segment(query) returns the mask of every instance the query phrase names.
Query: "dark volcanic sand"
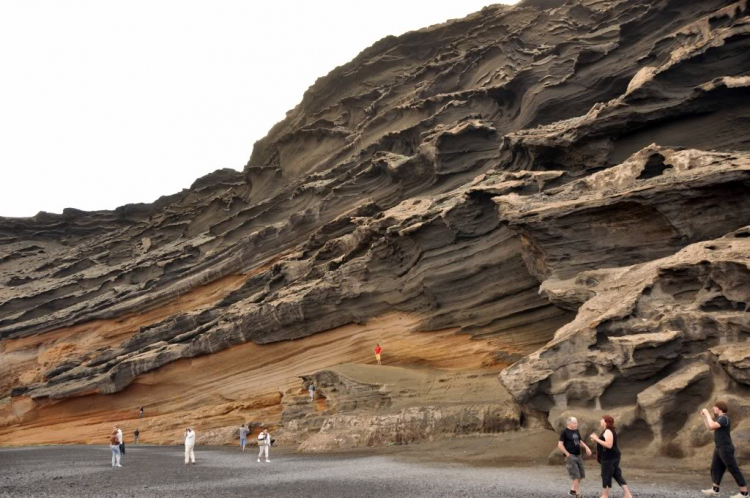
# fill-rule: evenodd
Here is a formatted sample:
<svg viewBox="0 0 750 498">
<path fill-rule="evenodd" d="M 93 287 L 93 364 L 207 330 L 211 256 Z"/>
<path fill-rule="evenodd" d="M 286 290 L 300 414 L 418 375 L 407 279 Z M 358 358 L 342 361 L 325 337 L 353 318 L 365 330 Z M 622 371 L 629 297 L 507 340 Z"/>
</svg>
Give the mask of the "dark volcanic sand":
<svg viewBox="0 0 750 498">
<path fill-rule="evenodd" d="M 129 447 L 121 468 L 111 469 L 109 448 L 100 446 L 54 446 L 0 449 L 0 497 L 53 496 L 87 497 L 100 496 L 207 496 L 350 497 L 541 497 L 564 496 L 569 484 L 562 467 L 546 466 L 489 468 L 437 462 L 413 461 L 399 451 L 386 449 L 370 454 L 303 455 L 273 448 L 271 463 L 256 463 L 257 451 L 254 447 L 243 454 L 233 447 L 197 447 L 197 466 L 184 466 L 182 447 Z M 700 496 L 697 486 L 703 479 L 694 473 L 672 475 L 662 473 L 649 476 L 644 471 L 624 469 L 636 497 Z M 584 496 L 599 497 L 598 467 L 594 461 L 588 461 L 589 478 L 584 482 Z M 611 496 L 623 496 L 618 487 Z M 726 486 L 725 491 L 735 490 L 734 486 Z"/>
</svg>

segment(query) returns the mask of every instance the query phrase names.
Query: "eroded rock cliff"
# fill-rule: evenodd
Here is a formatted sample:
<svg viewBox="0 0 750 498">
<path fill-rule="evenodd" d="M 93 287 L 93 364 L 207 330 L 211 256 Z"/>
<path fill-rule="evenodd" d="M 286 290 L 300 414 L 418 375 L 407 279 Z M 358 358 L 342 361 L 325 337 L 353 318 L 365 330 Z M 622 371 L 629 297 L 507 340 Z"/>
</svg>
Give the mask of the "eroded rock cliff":
<svg viewBox="0 0 750 498">
<path fill-rule="evenodd" d="M 523 410 L 556 423 L 567 410 L 618 410 L 626 426 L 652 434 L 654 450 L 685 454 L 696 441 L 689 416 L 714 395 L 732 393 L 740 400 L 750 379 L 748 340 L 750 185 L 750 12 L 746 1 L 610 0 L 526 1 L 514 7 L 490 6 L 467 18 L 382 40 L 312 85 L 299 105 L 258 142 L 244 171 L 220 170 L 196 181 L 191 188 L 148 205 L 127 205 L 114 211 L 43 213 L 29 219 L 0 219 L 0 434 L 6 444 L 36 443 L 35 426 L 64 426 L 64 441 L 96 441 L 96 431 L 111 421 L 132 418 L 139 406 L 148 405 L 148 440 L 167 443 L 179 436 L 178 423 L 198 419 L 212 442 L 232 438 L 230 427 L 246 419 L 275 424 L 296 420 L 292 397 L 302 378 L 343 363 L 367 362 L 374 342 L 384 343 L 388 364 L 467 373 L 504 371 L 499 379 Z M 305 445 L 327 449 L 348 439 L 397 442 L 405 435 L 371 428 L 413 420 L 421 437 L 458 432 L 435 424 L 417 401 L 396 411 L 372 415 L 365 427 L 345 412 L 327 408 L 302 426 L 321 431 Z M 471 417 L 480 433 L 502 412 L 510 430 L 522 424 L 509 403 L 485 399 L 470 406 L 432 406 L 437 411 Z"/>
</svg>

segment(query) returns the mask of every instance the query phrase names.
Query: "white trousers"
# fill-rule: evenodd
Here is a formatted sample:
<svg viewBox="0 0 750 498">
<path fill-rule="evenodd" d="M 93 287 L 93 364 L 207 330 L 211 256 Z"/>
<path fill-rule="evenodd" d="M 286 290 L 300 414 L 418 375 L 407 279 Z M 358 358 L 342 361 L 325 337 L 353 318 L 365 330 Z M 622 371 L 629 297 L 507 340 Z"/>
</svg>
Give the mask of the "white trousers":
<svg viewBox="0 0 750 498">
<path fill-rule="evenodd" d="M 260 459 L 265 451 L 265 457 L 267 461 L 269 458 L 269 446 L 265 444 L 261 444 L 260 446 L 259 444 L 259 452 L 258 459 Z"/>
<path fill-rule="evenodd" d="M 120 452 L 119 445 L 110 445 L 112 456 L 112 465 L 113 467 L 120 464 L 121 455 Z"/>
<path fill-rule="evenodd" d="M 194 445 L 185 445 L 185 461 L 186 465 L 190 461 L 195 464 Z"/>
</svg>

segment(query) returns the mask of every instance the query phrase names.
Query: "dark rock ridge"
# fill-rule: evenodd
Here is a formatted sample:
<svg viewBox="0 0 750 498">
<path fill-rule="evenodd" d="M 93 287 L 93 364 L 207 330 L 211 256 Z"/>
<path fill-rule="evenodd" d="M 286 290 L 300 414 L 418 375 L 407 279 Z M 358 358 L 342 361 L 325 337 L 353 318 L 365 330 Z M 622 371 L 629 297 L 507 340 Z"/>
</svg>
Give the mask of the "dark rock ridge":
<svg viewBox="0 0 750 498">
<path fill-rule="evenodd" d="M 279 443 L 301 443 L 299 450 L 309 452 L 329 451 L 362 446 L 382 446 L 392 444 L 407 444 L 447 436 L 497 433 L 520 429 L 523 414 L 497 382 L 493 373 L 477 374 L 440 374 L 432 371 L 407 369 L 382 366 L 341 365 L 331 370 L 324 370 L 303 378 L 305 385 L 312 383 L 317 387 L 315 403 L 311 401 L 306 391 L 285 393 L 282 399 L 282 430 L 279 434 Z"/>
<path fill-rule="evenodd" d="M 417 330 L 455 329 L 475 337 L 523 337 L 522 343 L 496 352 L 498 363 L 510 363 L 552 341 L 504 372 L 500 381 L 526 409 L 548 414 L 552 423 L 568 407 L 629 408 L 630 423 L 659 435 L 659 449 L 681 447 L 683 399 L 705 401 L 712 392 L 743 392 L 750 379 L 748 340 L 750 187 L 750 18 L 747 1 L 618 0 L 525 1 L 515 7 L 491 6 L 463 19 L 382 40 L 316 82 L 293 111 L 256 144 L 245 171 L 220 170 L 196 181 L 191 188 L 148 205 L 128 205 L 114 211 L 43 213 L 29 219 L 0 219 L 0 341 L 40 338 L 73 325 L 143 313 L 227 276 L 244 275 L 245 282 L 206 309 L 182 312 L 152 324 L 112 346 L 61 357 L 40 379 L 4 374 L 1 394 L 40 399 L 122 391 L 138 376 L 179 359 L 209 354 L 249 341 L 261 344 L 300 338 L 395 311 L 418 315 Z"/>
</svg>

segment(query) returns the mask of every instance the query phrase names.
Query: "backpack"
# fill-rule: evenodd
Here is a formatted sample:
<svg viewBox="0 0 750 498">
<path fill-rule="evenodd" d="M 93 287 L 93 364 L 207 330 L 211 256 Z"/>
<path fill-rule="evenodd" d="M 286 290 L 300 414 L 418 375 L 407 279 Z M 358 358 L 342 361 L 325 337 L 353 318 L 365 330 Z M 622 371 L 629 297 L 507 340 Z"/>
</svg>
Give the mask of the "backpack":
<svg viewBox="0 0 750 498">
<path fill-rule="evenodd" d="M 258 443 L 259 445 L 266 444 L 266 436 L 265 434 L 261 432 L 258 436 Z"/>
</svg>

